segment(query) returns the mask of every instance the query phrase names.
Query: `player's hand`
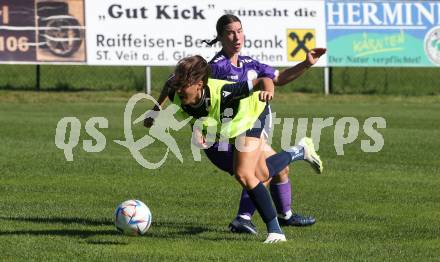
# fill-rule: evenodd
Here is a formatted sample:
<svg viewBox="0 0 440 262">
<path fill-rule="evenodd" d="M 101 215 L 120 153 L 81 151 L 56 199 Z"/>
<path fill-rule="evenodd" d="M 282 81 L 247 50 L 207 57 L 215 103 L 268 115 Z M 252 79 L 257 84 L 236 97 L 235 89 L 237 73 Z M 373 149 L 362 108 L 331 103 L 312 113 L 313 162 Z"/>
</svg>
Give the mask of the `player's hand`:
<svg viewBox="0 0 440 262">
<path fill-rule="evenodd" d="M 154 122 L 154 118 L 150 117 L 148 117 L 144 119 L 144 126 L 147 128 L 151 128 L 153 126 Z"/>
<path fill-rule="evenodd" d="M 199 129 L 195 128 L 193 131 L 192 138 L 192 143 L 199 148 L 203 149 L 207 149 L 209 147 L 206 141 L 206 139 L 203 135 L 201 131 Z"/>
<path fill-rule="evenodd" d="M 145 117 L 144 122 L 144 126 L 147 128 L 151 128 L 153 126 L 155 119 L 157 116 L 159 112 L 159 111 L 152 109 L 154 110 L 151 110 L 147 111 Z"/>
<path fill-rule="evenodd" d="M 307 67 L 310 67 L 317 63 L 320 57 L 326 53 L 326 48 L 314 48 L 307 53 L 307 57 L 305 61 L 307 65 Z"/>
<path fill-rule="evenodd" d="M 265 102 L 271 101 L 273 99 L 274 93 L 275 92 L 269 91 L 260 91 L 259 97 L 260 101 Z"/>
</svg>

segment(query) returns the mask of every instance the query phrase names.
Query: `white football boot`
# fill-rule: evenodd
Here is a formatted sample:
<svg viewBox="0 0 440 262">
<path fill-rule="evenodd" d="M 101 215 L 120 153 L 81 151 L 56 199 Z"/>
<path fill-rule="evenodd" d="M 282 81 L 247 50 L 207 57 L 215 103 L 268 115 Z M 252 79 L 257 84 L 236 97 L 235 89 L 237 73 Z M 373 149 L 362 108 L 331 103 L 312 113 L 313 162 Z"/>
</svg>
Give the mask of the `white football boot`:
<svg viewBox="0 0 440 262">
<path fill-rule="evenodd" d="M 323 171 L 323 164 L 318 154 L 316 153 L 312 139 L 307 137 L 303 137 L 299 142 L 298 145 L 302 146 L 304 149 L 304 160 L 308 162 L 310 164 L 317 174 L 321 174 Z"/>
<path fill-rule="evenodd" d="M 286 240 L 286 238 L 284 234 L 274 233 L 269 233 L 266 239 L 263 243 L 266 244 L 270 244 L 280 242 L 285 242 Z"/>
</svg>

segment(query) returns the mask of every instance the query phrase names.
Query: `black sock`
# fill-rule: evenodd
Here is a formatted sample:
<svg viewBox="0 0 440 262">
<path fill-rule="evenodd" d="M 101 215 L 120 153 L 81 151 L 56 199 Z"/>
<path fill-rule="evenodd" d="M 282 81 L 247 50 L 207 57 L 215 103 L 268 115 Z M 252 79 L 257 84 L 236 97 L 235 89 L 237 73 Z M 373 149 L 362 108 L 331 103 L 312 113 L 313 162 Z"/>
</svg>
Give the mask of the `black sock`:
<svg viewBox="0 0 440 262">
<path fill-rule="evenodd" d="M 281 152 L 271 156 L 266 159 L 266 164 L 268 168 L 270 177 L 273 177 L 290 164 L 291 160 L 291 154 L 285 151 L 281 151 Z"/>
<path fill-rule="evenodd" d="M 266 224 L 268 232 L 271 233 L 278 233 L 282 234 L 282 231 L 278 223 L 275 210 L 272 205 L 272 200 L 268 191 L 262 183 L 260 182 L 254 189 L 248 190 L 248 194 L 256 207 L 263 220 Z"/>
<path fill-rule="evenodd" d="M 282 151 L 276 154 L 271 156 L 266 159 L 266 164 L 268 168 L 270 177 L 273 177 L 290 164 L 291 162 L 300 160 L 304 160 L 304 148 L 300 146 L 295 146 L 286 151 Z"/>
</svg>

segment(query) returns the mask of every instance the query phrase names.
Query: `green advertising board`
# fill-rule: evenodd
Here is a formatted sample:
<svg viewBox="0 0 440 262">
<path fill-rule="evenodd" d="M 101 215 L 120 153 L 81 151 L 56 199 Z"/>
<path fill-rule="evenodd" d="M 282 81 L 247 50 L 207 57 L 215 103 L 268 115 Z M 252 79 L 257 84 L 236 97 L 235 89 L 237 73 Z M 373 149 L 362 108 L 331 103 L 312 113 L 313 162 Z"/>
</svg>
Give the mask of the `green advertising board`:
<svg viewBox="0 0 440 262">
<path fill-rule="evenodd" d="M 425 67 L 440 66 L 440 2 L 434 1 L 326 1 L 326 7 L 328 62 L 328 66 L 368 66 Z"/>
</svg>

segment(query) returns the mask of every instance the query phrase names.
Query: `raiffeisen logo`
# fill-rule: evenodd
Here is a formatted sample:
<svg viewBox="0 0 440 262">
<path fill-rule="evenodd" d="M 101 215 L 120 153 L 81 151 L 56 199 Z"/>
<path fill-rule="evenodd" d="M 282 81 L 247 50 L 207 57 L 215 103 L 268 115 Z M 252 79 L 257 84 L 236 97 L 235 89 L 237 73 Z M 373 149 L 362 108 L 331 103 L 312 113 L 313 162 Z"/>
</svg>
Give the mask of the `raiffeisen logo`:
<svg viewBox="0 0 440 262">
<path fill-rule="evenodd" d="M 410 1 L 406 2 L 390 1 L 372 1 L 340 2 L 330 1 L 326 3 L 327 13 L 327 21 L 329 29 L 419 29 L 423 30 L 433 26 L 440 25 L 440 2 L 422 2 Z"/>
</svg>

